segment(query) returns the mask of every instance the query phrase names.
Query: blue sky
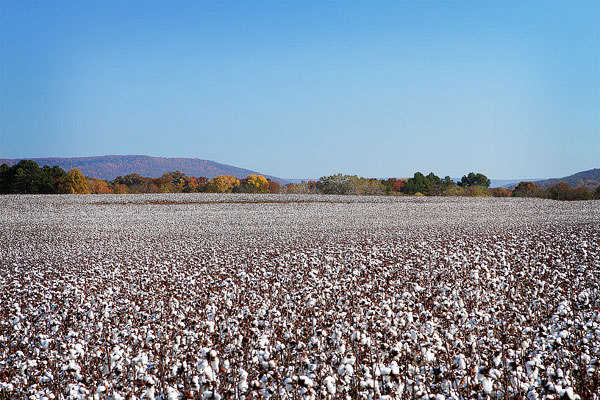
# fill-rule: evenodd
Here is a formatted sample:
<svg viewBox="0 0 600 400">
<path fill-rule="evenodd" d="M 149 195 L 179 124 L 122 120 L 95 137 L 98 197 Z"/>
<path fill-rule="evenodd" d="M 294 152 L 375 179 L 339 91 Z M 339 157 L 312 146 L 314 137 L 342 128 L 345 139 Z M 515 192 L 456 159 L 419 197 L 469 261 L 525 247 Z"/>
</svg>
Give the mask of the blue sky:
<svg viewBox="0 0 600 400">
<path fill-rule="evenodd" d="M 132 154 L 209 159 L 288 178 L 316 177 L 338 172 L 374 177 L 409 176 L 418 171 L 457 176 L 476 170 L 494 178 L 558 177 L 600 165 L 600 1 L 242 1 L 0 1 L 0 158 Z"/>
</svg>

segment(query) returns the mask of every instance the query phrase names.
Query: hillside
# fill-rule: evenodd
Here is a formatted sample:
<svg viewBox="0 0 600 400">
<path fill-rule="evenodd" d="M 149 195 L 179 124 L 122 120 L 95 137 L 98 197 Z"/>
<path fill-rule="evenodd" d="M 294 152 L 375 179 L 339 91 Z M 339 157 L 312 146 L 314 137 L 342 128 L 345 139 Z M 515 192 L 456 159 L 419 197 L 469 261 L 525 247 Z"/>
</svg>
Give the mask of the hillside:
<svg viewBox="0 0 600 400">
<path fill-rule="evenodd" d="M 572 175 L 560 178 L 554 178 L 542 180 L 535 181 L 533 182 L 542 188 L 547 188 L 552 185 L 556 184 L 560 182 L 564 182 L 572 187 L 576 187 L 582 185 L 587 186 L 591 190 L 595 189 L 600 183 L 600 168 L 597 168 L 579 172 Z M 506 187 L 513 188 L 516 186 L 516 182 L 515 184 L 506 185 Z"/>
<path fill-rule="evenodd" d="M 168 172 L 180 171 L 190 176 L 204 176 L 210 178 L 219 175 L 232 175 L 238 178 L 244 178 L 250 174 L 262 174 L 258 172 L 212 161 L 193 158 L 169 158 L 138 155 L 109 155 L 105 156 L 66 158 L 37 158 L 31 159 L 41 166 L 46 165 L 52 166 L 57 165 L 66 170 L 76 167 L 86 176 L 108 180 L 112 180 L 119 176 L 123 176 L 134 173 L 147 177 L 159 177 Z M 4 163 L 11 165 L 18 163 L 21 159 L 0 159 L 0 164 Z M 263 174 L 267 178 L 284 184 L 288 183 L 285 179 Z"/>
<path fill-rule="evenodd" d="M 545 188 L 563 181 L 573 187 L 582 185 L 586 186 L 590 189 L 595 189 L 600 183 L 600 168 L 593 169 L 579 172 L 572 175 L 560 178 L 554 178 L 534 182 L 540 187 Z"/>
</svg>

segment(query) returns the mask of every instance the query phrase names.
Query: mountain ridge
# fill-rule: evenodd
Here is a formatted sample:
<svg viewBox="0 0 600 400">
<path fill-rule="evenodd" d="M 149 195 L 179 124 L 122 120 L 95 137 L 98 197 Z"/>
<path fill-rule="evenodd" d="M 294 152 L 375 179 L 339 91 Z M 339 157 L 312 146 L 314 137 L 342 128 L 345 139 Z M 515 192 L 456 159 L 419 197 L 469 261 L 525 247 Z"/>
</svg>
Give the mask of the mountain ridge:
<svg viewBox="0 0 600 400">
<path fill-rule="evenodd" d="M 179 171 L 189 176 L 204 176 L 210 179 L 218 175 L 232 175 L 238 178 L 244 178 L 251 174 L 259 174 L 285 185 L 287 180 L 248 169 L 204 159 L 181 157 L 158 157 L 143 155 L 103 155 L 101 156 L 77 157 L 55 157 L 33 158 L 0 159 L 0 164 L 5 163 L 11 166 L 24 159 L 33 160 L 41 166 L 46 165 L 52 166 L 57 165 L 66 170 L 73 168 L 79 169 L 84 175 L 105 180 L 112 180 L 117 177 L 135 173 L 147 177 L 159 177 L 168 172 Z"/>
<path fill-rule="evenodd" d="M 570 187 L 585 186 L 591 190 L 595 189 L 600 183 L 600 168 L 596 168 L 588 170 L 575 172 L 574 174 L 559 178 L 552 178 L 533 181 L 537 186 L 543 189 L 547 188 L 552 185 L 558 184 L 560 182 L 567 183 Z M 518 184 L 516 183 L 503 186 L 512 189 Z"/>
</svg>

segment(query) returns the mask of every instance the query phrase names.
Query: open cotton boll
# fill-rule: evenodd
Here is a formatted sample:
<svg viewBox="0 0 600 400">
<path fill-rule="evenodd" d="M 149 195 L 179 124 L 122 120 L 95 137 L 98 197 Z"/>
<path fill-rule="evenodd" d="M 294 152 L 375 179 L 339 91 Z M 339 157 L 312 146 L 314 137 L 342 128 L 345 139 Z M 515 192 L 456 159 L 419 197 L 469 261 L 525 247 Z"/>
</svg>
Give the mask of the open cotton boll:
<svg viewBox="0 0 600 400">
<path fill-rule="evenodd" d="M 210 399 L 217 400 L 221 400 L 221 395 L 218 394 L 218 393 L 211 391 L 206 391 L 204 392 L 203 393 L 203 399 L 206 400 Z"/>
<path fill-rule="evenodd" d="M 167 400 L 178 400 L 181 396 L 181 394 L 175 388 L 168 386 L 166 390 L 167 396 Z"/>
<path fill-rule="evenodd" d="M 490 394 L 492 392 L 493 388 L 493 381 L 490 379 L 486 377 L 484 377 L 481 381 L 482 388 L 483 390 L 486 394 Z"/>
<path fill-rule="evenodd" d="M 336 394 L 337 388 L 336 390 L 335 378 L 331 376 L 327 376 L 324 380 L 325 385 L 327 390 L 329 394 Z"/>
</svg>

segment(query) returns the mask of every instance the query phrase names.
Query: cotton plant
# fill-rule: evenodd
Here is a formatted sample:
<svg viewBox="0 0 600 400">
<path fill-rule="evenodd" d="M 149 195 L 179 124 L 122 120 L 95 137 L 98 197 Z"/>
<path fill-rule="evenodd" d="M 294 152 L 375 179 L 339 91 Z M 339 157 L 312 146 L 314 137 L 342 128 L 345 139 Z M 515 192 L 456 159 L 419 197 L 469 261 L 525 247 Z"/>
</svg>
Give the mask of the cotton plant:
<svg viewBox="0 0 600 400">
<path fill-rule="evenodd" d="M 16 196 L 1 198 L 0 231 L 0 397 L 62 399 L 318 399 L 375 399 L 548 398 L 598 398 L 600 339 L 600 251 L 600 210 L 593 204 L 556 203 L 543 200 L 468 199 L 468 206 L 455 199 L 423 199 L 418 204 L 409 198 L 363 198 L 341 197 L 266 196 L 264 204 L 242 194 L 233 204 L 227 195 L 152 195 L 123 198 Z"/>
</svg>

